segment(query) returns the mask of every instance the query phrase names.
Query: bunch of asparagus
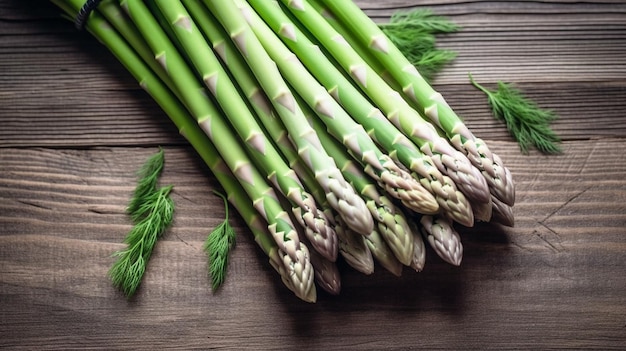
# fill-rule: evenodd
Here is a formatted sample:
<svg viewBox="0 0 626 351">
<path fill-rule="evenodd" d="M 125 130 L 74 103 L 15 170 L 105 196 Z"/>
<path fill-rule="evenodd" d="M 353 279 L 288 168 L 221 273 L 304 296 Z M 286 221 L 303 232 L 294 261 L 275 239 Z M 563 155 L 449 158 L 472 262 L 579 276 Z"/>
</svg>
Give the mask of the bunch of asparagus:
<svg viewBox="0 0 626 351">
<path fill-rule="evenodd" d="M 339 256 L 361 273 L 372 274 L 375 262 L 399 276 L 404 265 L 421 272 L 425 262 L 425 242 L 444 260 L 454 265 L 461 264 L 462 246 L 455 225 L 470 227 L 478 220 L 513 224 L 514 185 L 509 171 L 481 139 L 475 137 L 443 99 L 352 0 L 104 0 L 87 16 L 85 27 L 119 59 L 167 114 L 213 172 L 286 286 L 304 301 L 315 302 L 318 287 L 336 295 L 340 290 L 340 276 L 335 263 Z M 85 0 L 50 0 L 75 19 Z"/>
</svg>

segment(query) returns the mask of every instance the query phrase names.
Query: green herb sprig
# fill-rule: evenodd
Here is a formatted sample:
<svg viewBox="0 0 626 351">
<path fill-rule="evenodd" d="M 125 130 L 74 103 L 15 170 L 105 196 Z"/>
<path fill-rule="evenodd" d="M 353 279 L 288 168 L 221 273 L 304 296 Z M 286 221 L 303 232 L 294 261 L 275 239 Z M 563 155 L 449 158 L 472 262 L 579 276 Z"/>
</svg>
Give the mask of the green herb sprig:
<svg viewBox="0 0 626 351">
<path fill-rule="evenodd" d="M 134 225 L 123 240 L 128 248 L 114 253 L 117 258 L 109 271 L 109 275 L 114 285 L 121 290 L 129 298 L 133 296 L 141 282 L 148 262 L 158 239 L 173 220 L 174 203 L 170 196 L 173 187 L 171 184 L 157 189 L 157 182 L 164 165 L 164 153 L 162 149 L 148 159 L 138 173 L 139 180 L 129 204 L 127 211 L 131 217 Z"/>
<path fill-rule="evenodd" d="M 446 65 L 456 58 L 456 53 L 452 51 L 436 49 L 436 35 L 441 34 L 445 34 L 457 32 L 460 27 L 446 18 L 442 16 L 435 15 L 430 9 L 422 8 L 417 8 L 410 11 L 401 11 L 393 14 L 388 23 L 379 24 L 379 27 L 401 51 L 427 81 L 431 81 Z"/>
<path fill-rule="evenodd" d="M 499 81 L 497 90 L 490 90 L 477 83 L 470 74 L 469 76 L 471 84 L 486 94 L 494 117 L 504 122 L 508 130 L 518 143 L 523 153 L 528 153 L 530 147 L 534 146 L 536 149 L 545 154 L 557 154 L 563 152 L 558 144 L 561 140 L 551 128 L 550 123 L 558 117 L 554 112 L 541 108 L 510 84 Z"/>
<path fill-rule="evenodd" d="M 219 196 L 224 200 L 225 210 L 225 218 L 208 236 L 203 247 L 209 259 L 209 274 L 211 278 L 213 291 L 217 290 L 223 283 L 225 279 L 228 263 L 229 254 L 235 243 L 236 234 L 229 222 L 229 210 L 228 202 L 225 196 L 216 192 L 214 193 Z"/>
</svg>

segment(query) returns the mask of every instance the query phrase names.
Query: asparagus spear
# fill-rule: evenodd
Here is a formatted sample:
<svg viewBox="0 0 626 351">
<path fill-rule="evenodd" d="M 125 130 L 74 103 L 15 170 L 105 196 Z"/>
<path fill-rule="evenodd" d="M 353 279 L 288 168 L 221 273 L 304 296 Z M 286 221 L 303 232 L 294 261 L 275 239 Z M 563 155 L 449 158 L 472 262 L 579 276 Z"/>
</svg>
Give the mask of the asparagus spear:
<svg viewBox="0 0 626 351">
<path fill-rule="evenodd" d="M 499 199 L 492 195 L 493 212 L 492 221 L 498 223 L 508 226 L 513 227 L 514 225 L 514 218 L 513 211 L 512 207 L 503 202 Z"/>
<path fill-rule="evenodd" d="M 435 197 L 442 211 L 448 213 L 450 217 L 467 226 L 471 226 L 473 222 L 471 207 L 463 194 L 457 190 L 456 184 L 448 177 L 442 174 L 435 166 L 430 157 L 425 155 L 383 115 L 379 109 L 373 106 L 369 100 L 361 94 L 334 64 L 329 60 L 319 59 L 319 55 L 310 55 L 319 51 L 318 46 L 311 42 L 289 17 L 284 14 L 278 4 L 274 3 L 275 6 L 263 6 L 260 2 L 253 0 L 249 3 L 259 9 L 259 13 L 271 28 L 298 57 L 307 68 L 357 122 L 365 127 L 374 140 L 395 160 L 411 170 L 413 174 Z M 256 24 L 252 27 L 256 30 L 262 26 L 266 26 L 251 16 L 247 16 Z"/>
<path fill-rule="evenodd" d="M 316 178 L 325 191 L 329 203 L 343 218 L 347 224 L 357 232 L 367 235 L 373 227 L 373 220 L 363 201 L 346 181 L 332 159 L 326 153 L 311 127 L 307 124 L 304 116 L 291 91 L 282 78 L 275 64 L 268 55 L 248 25 L 245 19 L 236 6 L 231 1 L 215 1 L 205 0 L 204 2 L 226 30 L 243 56 L 266 93 L 288 131 L 290 139 L 296 146 L 299 154 L 314 174 Z"/>
<path fill-rule="evenodd" d="M 344 259 L 351 267 L 360 272 L 367 275 L 374 273 L 374 261 L 372 253 L 363 235 L 356 233 L 345 225 L 342 225 L 340 217 L 337 221 L 338 225 L 336 228 L 336 232 L 339 239 L 339 252 Z"/>
<path fill-rule="evenodd" d="M 397 258 L 376 228 L 369 235 L 364 237 L 366 243 L 376 261 L 377 262 L 390 272 L 396 276 L 401 276 L 403 265 Z"/>
<path fill-rule="evenodd" d="M 426 254 L 425 244 L 419 227 L 415 221 L 410 221 L 409 224 L 412 230 L 414 237 L 414 248 L 412 258 L 409 266 L 417 272 L 421 272 L 424 268 L 425 264 Z"/>
<path fill-rule="evenodd" d="M 329 260 L 313 250 L 310 254 L 311 263 L 314 268 L 314 275 L 317 285 L 327 292 L 333 295 L 338 295 L 341 290 L 341 282 L 339 270 L 335 262 Z"/>
<path fill-rule="evenodd" d="M 399 199 L 408 207 L 419 213 L 434 213 L 438 211 L 438 204 L 434 196 L 406 171 L 398 166 L 388 155 L 383 154 L 362 126 L 355 122 L 303 65 L 300 61 L 275 35 L 249 6 L 241 1 L 235 1 L 242 10 L 253 31 L 270 56 L 276 63 L 280 71 L 286 80 L 326 126 L 331 134 L 344 145 L 363 166 L 365 172 L 373 178 L 393 197 Z"/>
<path fill-rule="evenodd" d="M 308 261 L 306 248 L 303 244 L 297 255 L 299 259 L 294 260 L 274 243 L 274 238 L 288 232 L 296 233 L 287 215 L 272 200 L 275 196 L 269 196 L 272 190 L 267 185 L 265 193 L 259 181 L 258 187 L 235 184 L 234 178 L 221 159 L 211 142 L 170 90 L 165 86 L 127 43 L 98 12 L 93 12 L 86 24 L 87 30 L 105 45 L 127 69 L 167 114 L 211 169 L 225 189 L 230 190 L 231 201 L 235 199 L 241 200 L 233 205 L 242 212 L 255 236 L 255 240 L 270 259 L 272 266 L 276 268 L 280 264 L 279 271 L 283 280 L 294 293 L 305 301 L 315 302 L 316 294 L 313 282 L 313 269 Z M 261 233 L 258 214 L 243 210 L 241 204 L 252 205 L 244 189 L 257 191 L 257 201 L 266 202 L 265 212 L 261 213 L 266 221 L 270 223 L 264 230 L 273 232 L 271 237 Z M 82 4 L 82 0 L 52 0 L 52 2 L 65 11 L 71 18 L 75 17 Z"/>
<path fill-rule="evenodd" d="M 515 196 L 513 181 L 510 173 L 498 156 L 491 152 L 484 141 L 476 137 L 450 107 L 439 92 L 433 89 L 401 52 L 385 35 L 377 25 L 352 1 L 319 0 L 331 10 L 336 17 L 350 29 L 361 42 L 396 80 L 402 87 L 403 93 L 416 103 L 430 120 L 444 131 L 453 145 L 459 150 L 464 152 L 475 166 L 480 170 L 487 181 L 491 192 L 503 202 L 509 205 L 513 205 Z"/>
<path fill-rule="evenodd" d="M 443 217 L 426 215 L 421 217 L 420 221 L 422 234 L 427 240 L 436 253 L 445 261 L 455 266 L 459 266 L 462 260 L 463 248 L 460 237 L 453 227 L 450 221 Z"/>
</svg>

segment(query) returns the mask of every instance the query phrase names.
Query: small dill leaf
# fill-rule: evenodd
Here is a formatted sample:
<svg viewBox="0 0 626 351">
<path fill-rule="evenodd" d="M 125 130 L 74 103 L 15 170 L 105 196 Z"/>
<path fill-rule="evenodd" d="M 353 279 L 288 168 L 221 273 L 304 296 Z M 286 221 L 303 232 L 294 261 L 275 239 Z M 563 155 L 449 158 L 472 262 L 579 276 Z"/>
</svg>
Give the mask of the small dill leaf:
<svg viewBox="0 0 626 351">
<path fill-rule="evenodd" d="M 158 179 L 162 171 L 164 164 L 164 151 L 161 147 L 159 151 L 148 158 L 137 173 L 138 181 L 128 205 L 127 211 L 133 218 L 136 221 L 144 214 L 146 209 L 141 206 L 149 201 L 147 197 L 154 193 L 156 188 Z"/>
<path fill-rule="evenodd" d="M 559 144 L 561 140 L 550 127 L 550 123 L 558 117 L 553 111 L 541 108 L 533 101 L 525 96 L 517 89 L 510 84 L 499 81 L 496 90 L 490 90 L 479 84 L 475 81 L 471 74 L 469 74 L 470 81 L 472 85 L 486 94 L 490 107 L 495 118 L 505 123 L 508 131 L 518 143 L 522 152 L 527 153 L 532 146 L 544 154 L 557 154 L 562 151 Z"/>
<path fill-rule="evenodd" d="M 206 240 L 204 245 L 204 249 L 207 254 L 209 262 L 209 275 L 211 278 L 213 291 L 217 290 L 223 283 L 225 279 L 228 263 L 229 254 L 235 243 L 236 234 L 229 222 L 228 202 L 225 196 L 219 193 L 214 192 L 224 200 L 225 210 L 225 219 L 211 231 Z"/>
</svg>

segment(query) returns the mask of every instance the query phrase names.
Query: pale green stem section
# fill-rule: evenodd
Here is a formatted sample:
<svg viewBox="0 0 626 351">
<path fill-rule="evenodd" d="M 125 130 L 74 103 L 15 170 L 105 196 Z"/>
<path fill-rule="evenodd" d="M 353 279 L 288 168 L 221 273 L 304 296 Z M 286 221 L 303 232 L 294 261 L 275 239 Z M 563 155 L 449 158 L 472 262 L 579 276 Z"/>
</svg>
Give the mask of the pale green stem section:
<svg viewBox="0 0 626 351">
<path fill-rule="evenodd" d="M 315 175 L 315 177 L 326 192 L 326 197 L 330 204 L 342 217 L 348 225 L 356 231 L 362 233 L 368 233 L 373 227 L 373 221 L 362 199 L 356 195 L 354 191 L 342 176 L 332 159 L 328 156 L 311 127 L 307 124 L 304 116 L 291 91 L 283 79 L 275 64 L 271 59 L 248 25 L 245 19 L 235 4 L 227 1 L 215 1 L 205 0 L 204 2 L 226 30 L 239 50 L 267 95 L 288 131 L 290 140 L 295 144 L 300 156 Z"/>
<path fill-rule="evenodd" d="M 442 95 L 433 88 L 429 84 L 401 52 L 385 35 L 375 22 L 370 19 L 353 1 L 318 0 L 330 9 L 333 13 L 373 55 L 401 86 L 403 93 L 416 103 L 431 122 L 439 126 L 446 134 L 451 142 L 456 148 L 465 153 L 472 163 L 476 167 L 482 172 L 490 187 L 491 192 L 501 200 L 509 205 L 513 205 L 515 196 L 513 183 L 510 173 L 503 164 L 500 158 L 494 155 L 483 141 L 475 136 L 446 102 Z"/>
</svg>

